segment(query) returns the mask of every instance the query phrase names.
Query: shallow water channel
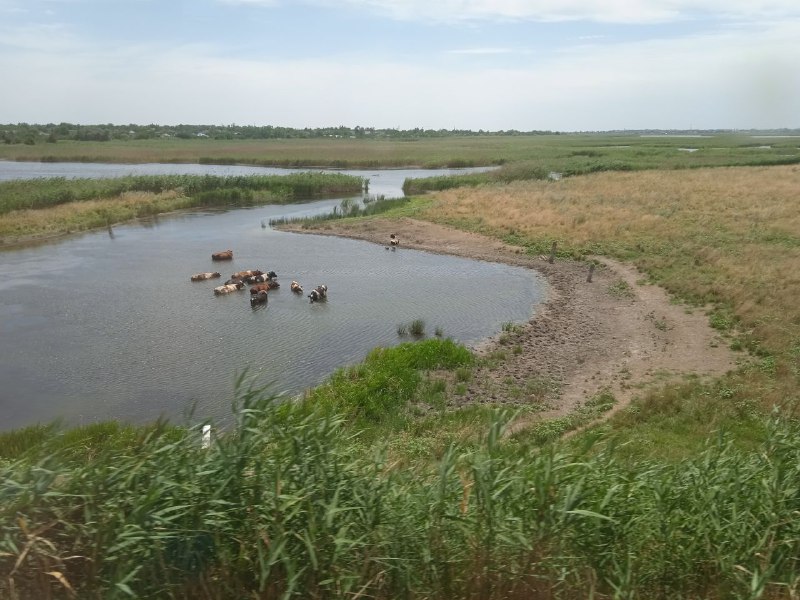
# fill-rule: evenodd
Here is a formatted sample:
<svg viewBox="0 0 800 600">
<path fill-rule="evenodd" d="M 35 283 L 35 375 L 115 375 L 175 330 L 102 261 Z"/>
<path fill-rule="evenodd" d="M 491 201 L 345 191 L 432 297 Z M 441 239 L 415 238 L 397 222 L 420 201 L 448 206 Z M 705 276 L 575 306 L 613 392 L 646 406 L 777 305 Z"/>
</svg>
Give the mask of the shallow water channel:
<svg viewBox="0 0 800 600">
<path fill-rule="evenodd" d="M 0 429 L 4 430 L 59 418 L 73 425 L 111 418 L 141 423 L 165 416 L 174 422 L 210 418 L 223 423 L 229 418 L 234 379 L 243 369 L 276 392 L 295 394 L 326 379 L 337 367 L 361 361 L 370 349 L 410 340 L 397 335 L 397 325 L 423 318 L 429 336 L 439 327 L 445 335 L 469 345 L 500 331 L 504 322 L 526 322 L 546 292 L 546 283 L 533 270 L 399 248 L 396 252 L 371 243 L 332 237 L 288 233 L 261 227 L 270 218 L 330 211 L 340 200 L 329 200 L 297 205 L 182 213 L 124 225 L 55 242 L 0 253 Z M 248 291 L 215 297 L 212 290 L 223 281 L 190 282 L 191 273 L 219 270 L 225 279 L 234 271 L 254 268 L 277 271 L 282 288 L 270 292 L 268 305 L 251 309 Z M 290 292 L 288 283 L 295 278 L 307 289 L 324 282 L 329 288 L 328 302 L 315 304 Z M 211 251 L 234 249 L 234 262 L 211 262 Z"/>
</svg>

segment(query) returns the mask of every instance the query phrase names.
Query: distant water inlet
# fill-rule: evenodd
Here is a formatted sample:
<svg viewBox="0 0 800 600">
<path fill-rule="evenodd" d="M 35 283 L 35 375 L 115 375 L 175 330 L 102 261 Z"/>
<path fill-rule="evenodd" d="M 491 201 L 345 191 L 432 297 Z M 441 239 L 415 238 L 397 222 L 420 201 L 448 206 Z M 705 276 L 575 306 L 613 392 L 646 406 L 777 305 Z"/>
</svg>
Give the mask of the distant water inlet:
<svg viewBox="0 0 800 600">
<path fill-rule="evenodd" d="M 261 222 L 279 216 L 307 214 L 332 209 L 338 199 L 301 205 L 173 215 L 93 233 L 54 243 L 0 253 L 0 429 L 8 429 L 59 418 L 72 425 L 110 418 L 142 423 L 164 416 L 173 421 L 208 418 L 223 421 L 229 416 L 235 376 L 245 370 L 261 384 L 270 384 L 273 392 L 295 394 L 322 381 L 338 367 L 361 361 L 370 349 L 409 340 L 398 335 L 399 324 L 422 318 L 429 336 L 436 330 L 468 345 L 500 331 L 505 322 L 526 322 L 545 295 L 546 284 L 535 272 L 522 268 L 439 255 L 332 237 L 294 234 L 262 228 Z M 247 269 L 274 270 L 282 287 L 269 292 L 269 302 L 251 307 L 248 290 L 217 296 L 212 291 L 234 272 Z M 328 286 L 327 301 L 314 303 L 288 289 L 295 279 L 309 291 L 320 283 Z M 234 261 L 211 263 L 211 252 L 233 248 Z M 220 270 L 222 279 L 191 282 L 191 274 Z"/>
</svg>

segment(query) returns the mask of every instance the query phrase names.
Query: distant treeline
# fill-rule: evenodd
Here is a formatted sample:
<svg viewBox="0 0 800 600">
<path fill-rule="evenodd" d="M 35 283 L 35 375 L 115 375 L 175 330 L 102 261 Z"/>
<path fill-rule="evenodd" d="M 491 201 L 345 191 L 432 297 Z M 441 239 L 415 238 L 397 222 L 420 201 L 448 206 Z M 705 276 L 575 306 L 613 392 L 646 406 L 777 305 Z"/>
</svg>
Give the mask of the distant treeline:
<svg viewBox="0 0 800 600">
<path fill-rule="evenodd" d="M 421 128 L 405 129 L 343 126 L 300 129 L 280 126 L 179 124 L 175 125 L 105 124 L 83 125 L 63 122 L 58 124 L 30 124 L 26 123 L 0 124 L 0 137 L 5 144 L 21 144 L 54 143 L 60 140 L 89 141 L 134 140 L 164 138 L 194 139 L 201 138 L 230 140 L 235 139 L 313 139 L 317 138 L 374 139 L 402 139 L 439 138 L 452 136 L 543 135 L 559 135 L 563 132 L 544 130 L 521 131 L 513 129 L 494 131 L 480 129 L 476 131 L 460 129 L 431 129 Z M 702 130 L 668 130 L 654 129 L 605 132 L 580 132 L 585 133 L 648 134 L 720 134 L 737 133 L 779 135 L 800 135 L 800 129 L 783 128 L 766 130 L 738 130 L 724 129 Z"/>
<path fill-rule="evenodd" d="M 112 140 L 170 138 L 188 139 L 201 138 L 230 140 L 235 139 L 304 139 L 327 138 L 361 139 L 365 138 L 386 139 L 412 139 L 455 136 L 506 135 L 551 135 L 558 132 L 546 131 L 495 131 L 451 129 L 387 129 L 356 126 L 351 128 L 345 126 L 314 128 L 295 128 L 267 125 L 263 126 L 245 125 L 193 125 L 189 124 L 169 125 L 142 125 L 132 124 L 120 125 L 108 124 L 82 125 L 62 122 L 58 124 L 35 124 L 21 123 L 0 125 L 0 135 L 5 144 L 21 143 L 30 145 L 61 140 L 88 141 L 108 141 Z"/>
</svg>

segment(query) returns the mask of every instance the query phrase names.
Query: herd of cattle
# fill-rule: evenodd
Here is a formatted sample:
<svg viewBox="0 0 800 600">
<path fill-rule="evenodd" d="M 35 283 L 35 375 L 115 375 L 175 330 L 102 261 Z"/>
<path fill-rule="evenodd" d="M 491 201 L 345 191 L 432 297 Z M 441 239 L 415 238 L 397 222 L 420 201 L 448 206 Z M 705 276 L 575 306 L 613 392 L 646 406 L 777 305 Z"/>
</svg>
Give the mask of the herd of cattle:
<svg viewBox="0 0 800 600">
<path fill-rule="evenodd" d="M 277 275 L 274 271 L 264 272 L 260 270 L 247 270 L 233 273 L 229 279 L 222 285 L 214 288 L 214 295 L 221 295 L 243 290 L 246 286 L 250 285 L 250 299 L 251 307 L 267 303 L 269 290 L 281 287 L 277 280 Z M 311 303 L 326 300 L 327 296 L 327 286 L 323 284 L 316 287 L 307 295 Z M 190 277 L 192 282 L 203 281 L 222 277 L 219 272 L 205 272 L 195 274 Z M 232 249 L 221 252 L 212 253 L 212 260 L 216 261 L 233 259 Z M 303 287 L 296 281 L 292 281 L 290 287 L 292 292 L 299 295 L 303 293 Z"/>
</svg>

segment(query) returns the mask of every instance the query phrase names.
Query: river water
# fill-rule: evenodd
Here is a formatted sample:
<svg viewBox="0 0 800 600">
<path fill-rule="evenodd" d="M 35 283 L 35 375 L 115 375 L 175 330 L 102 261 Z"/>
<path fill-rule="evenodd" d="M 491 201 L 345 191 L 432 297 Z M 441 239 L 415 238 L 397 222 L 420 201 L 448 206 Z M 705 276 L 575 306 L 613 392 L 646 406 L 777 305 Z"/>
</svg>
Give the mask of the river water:
<svg viewBox="0 0 800 600">
<path fill-rule="evenodd" d="M 59 419 L 74 425 L 112 418 L 141 424 L 163 416 L 174 422 L 210 418 L 223 423 L 229 417 L 235 376 L 243 371 L 275 392 L 295 394 L 322 381 L 337 368 L 360 361 L 370 349 L 409 340 L 397 334 L 398 325 L 423 318 L 429 336 L 438 328 L 447 336 L 469 345 L 500 331 L 505 322 L 526 322 L 546 293 L 546 282 L 528 269 L 404 249 L 386 250 L 383 246 L 341 238 L 280 232 L 262 226 L 268 219 L 330 211 L 341 198 L 296 205 L 182 213 L 135 222 L 54 242 L 0 252 L 0 430 Z M 268 305 L 252 309 L 247 291 L 216 297 L 211 290 L 222 281 L 190 282 L 191 273 L 219 270 L 225 279 L 235 270 L 256 269 L 277 271 L 282 288 L 270 292 Z M 324 282 L 329 288 L 328 302 L 315 304 L 288 291 L 293 278 L 307 289 Z M 211 262 L 211 251 L 234 249 L 234 262 Z M 382 181 L 408 175 L 386 171 L 375 179 Z M 387 195 L 403 195 L 386 184 Z M 203 172 L 218 173 L 216 165 Z"/>
</svg>

